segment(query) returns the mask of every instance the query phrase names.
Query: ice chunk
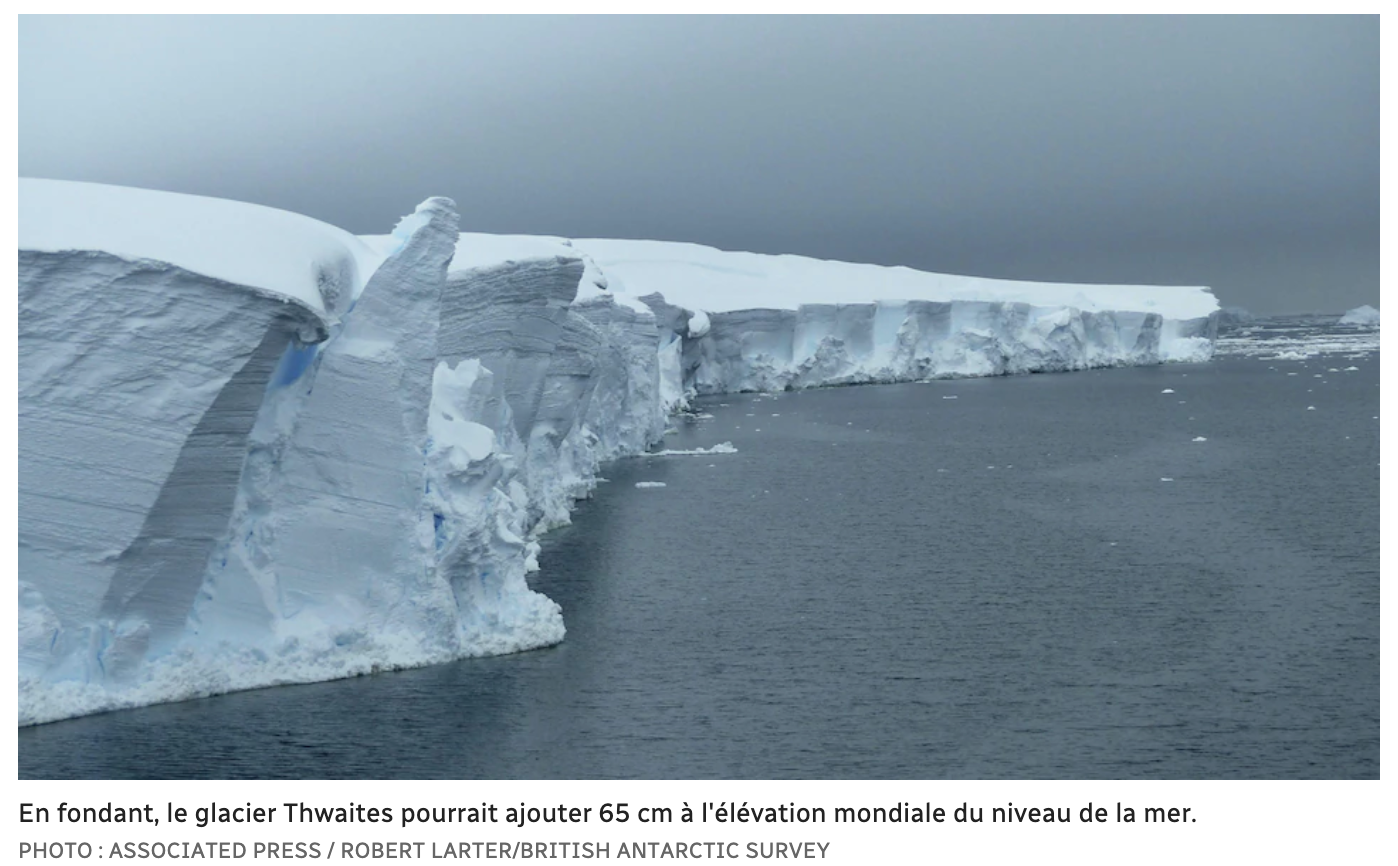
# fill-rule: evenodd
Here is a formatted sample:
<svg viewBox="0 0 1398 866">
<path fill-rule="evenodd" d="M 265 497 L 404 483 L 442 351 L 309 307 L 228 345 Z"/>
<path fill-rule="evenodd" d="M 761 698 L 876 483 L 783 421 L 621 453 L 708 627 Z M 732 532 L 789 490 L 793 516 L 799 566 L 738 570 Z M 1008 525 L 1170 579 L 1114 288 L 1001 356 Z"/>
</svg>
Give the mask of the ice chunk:
<svg viewBox="0 0 1398 866">
<path fill-rule="evenodd" d="M 656 452 L 650 452 L 639 456 L 663 456 L 696 455 L 725 454 L 737 453 L 738 449 L 729 442 L 722 442 L 710 448 L 702 448 L 685 450 L 675 449 L 668 449 Z"/>
</svg>

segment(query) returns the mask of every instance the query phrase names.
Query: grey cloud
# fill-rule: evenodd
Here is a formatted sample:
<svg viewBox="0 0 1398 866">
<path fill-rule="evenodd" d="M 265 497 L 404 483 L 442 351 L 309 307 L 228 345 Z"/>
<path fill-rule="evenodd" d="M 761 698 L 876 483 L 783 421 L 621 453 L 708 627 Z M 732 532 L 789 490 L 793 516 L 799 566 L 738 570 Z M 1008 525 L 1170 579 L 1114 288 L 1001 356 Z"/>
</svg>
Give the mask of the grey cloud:
<svg viewBox="0 0 1398 866">
<path fill-rule="evenodd" d="M 428 194 L 452 195 L 471 230 L 691 240 L 721 246 L 1022 278 L 1213 284 L 1225 301 L 1264 310 L 1341 308 L 1378 300 L 1378 18 L 1369 17 L 487 18 L 25 18 L 20 19 L 20 174 L 122 183 L 237 198 L 295 210 L 362 232 L 380 232 Z"/>
</svg>

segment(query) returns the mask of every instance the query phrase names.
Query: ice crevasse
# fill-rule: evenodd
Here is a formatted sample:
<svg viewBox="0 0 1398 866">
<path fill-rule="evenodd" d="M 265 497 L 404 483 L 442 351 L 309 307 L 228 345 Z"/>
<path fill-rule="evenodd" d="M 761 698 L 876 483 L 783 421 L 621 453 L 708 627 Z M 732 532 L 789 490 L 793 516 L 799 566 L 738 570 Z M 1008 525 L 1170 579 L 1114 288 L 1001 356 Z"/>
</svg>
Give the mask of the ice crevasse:
<svg viewBox="0 0 1398 866">
<path fill-rule="evenodd" d="M 567 522 L 572 504 L 593 489 L 601 462 L 644 451 L 662 438 L 668 414 L 697 394 L 1208 359 L 1218 306 L 1208 289 L 1019 283 L 666 243 L 460 233 L 452 201 L 429 198 L 387 235 L 358 237 L 305 216 L 231 201 L 90 184 L 21 179 L 19 230 L 19 724 L 25 725 L 107 710 L 285 683 L 306 682 L 551 645 L 565 636 L 560 608 L 528 585 L 542 531 Z"/>
</svg>

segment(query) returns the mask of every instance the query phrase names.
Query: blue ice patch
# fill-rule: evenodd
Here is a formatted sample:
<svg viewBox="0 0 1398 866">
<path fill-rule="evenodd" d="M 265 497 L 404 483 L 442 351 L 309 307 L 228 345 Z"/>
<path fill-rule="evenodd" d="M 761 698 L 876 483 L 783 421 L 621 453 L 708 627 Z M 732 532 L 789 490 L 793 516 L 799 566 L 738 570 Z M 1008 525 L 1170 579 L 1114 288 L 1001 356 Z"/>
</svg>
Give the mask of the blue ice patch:
<svg viewBox="0 0 1398 866">
<path fill-rule="evenodd" d="M 295 342 L 288 346 L 272 378 L 272 387 L 277 388 L 284 387 L 299 379 L 309 367 L 317 354 L 318 344 L 301 345 Z"/>
</svg>

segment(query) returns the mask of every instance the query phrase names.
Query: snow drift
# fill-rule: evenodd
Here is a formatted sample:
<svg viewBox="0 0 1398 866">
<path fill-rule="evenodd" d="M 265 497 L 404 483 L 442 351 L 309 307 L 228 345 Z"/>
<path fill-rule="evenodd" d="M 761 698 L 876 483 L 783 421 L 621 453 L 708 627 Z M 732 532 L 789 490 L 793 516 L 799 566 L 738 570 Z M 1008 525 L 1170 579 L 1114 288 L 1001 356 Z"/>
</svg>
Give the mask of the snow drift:
<svg viewBox="0 0 1398 866">
<path fill-rule="evenodd" d="M 359 238 L 306 217 L 240 203 L 88 184 L 21 180 L 19 259 L 19 720 L 21 724 L 266 685 L 317 680 L 548 645 L 564 639 L 559 606 L 528 587 L 541 532 L 568 521 L 572 503 L 594 487 L 601 462 L 643 452 L 662 437 L 668 413 L 692 394 L 1203 359 L 1211 352 L 1216 304 L 1207 290 L 1024 284 L 658 243 L 458 234 L 453 203 L 430 198 L 388 235 Z"/>
</svg>

